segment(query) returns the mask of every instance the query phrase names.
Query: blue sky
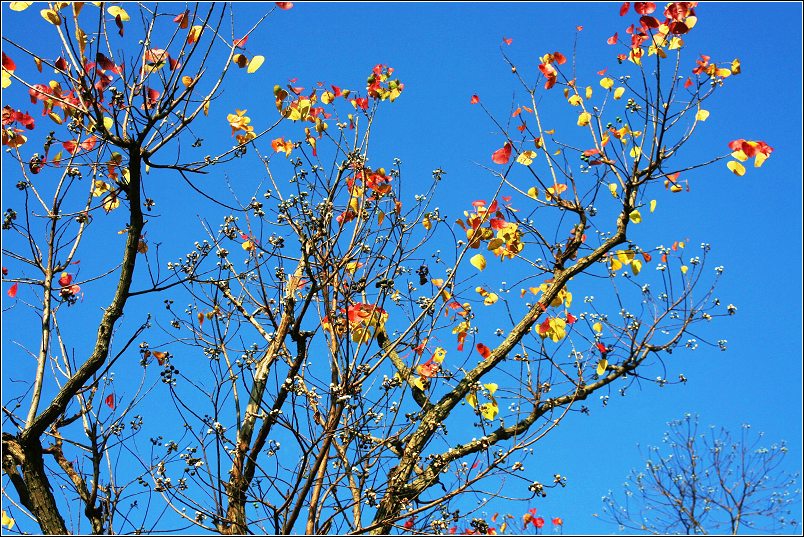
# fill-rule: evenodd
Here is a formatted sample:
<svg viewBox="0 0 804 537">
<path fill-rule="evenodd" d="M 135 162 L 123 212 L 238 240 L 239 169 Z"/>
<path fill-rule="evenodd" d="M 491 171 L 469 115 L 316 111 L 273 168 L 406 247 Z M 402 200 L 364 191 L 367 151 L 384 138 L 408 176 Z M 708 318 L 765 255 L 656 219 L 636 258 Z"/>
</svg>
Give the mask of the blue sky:
<svg viewBox="0 0 804 537">
<path fill-rule="evenodd" d="M 688 38 L 687 60 L 704 53 L 721 62 L 740 57 L 744 74 L 730 79 L 708 107 L 711 113 L 686 157 L 725 154 L 728 142 L 736 138 L 764 140 L 774 148 L 773 156 L 758 170 L 750 169 L 744 177 L 735 177 L 723 163 L 689 174 L 692 192 L 681 195 L 660 195 L 658 209 L 638 230 L 653 244 L 667 244 L 687 238 L 692 246 L 705 241 L 713 246 L 711 266 L 726 266 L 716 294 L 739 308 L 736 316 L 718 321 L 708 335 L 728 340 L 728 352 L 709 347 L 673 356 L 672 371 L 684 373 L 689 380 L 685 386 L 633 388 L 625 399 L 613 393 L 606 408 L 591 400 L 592 416 L 573 416 L 536 445 L 536 455 L 528 464 L 543 477 L 558 473 L 568 477 L 568 486 L 533 504 L 545 518 L 561 515 L 570 533 L 608 533 L 615 530 L 591 517 L 603 507 L 599 499 L 610 489 L 618 490 L 629 470 L 642 464 L 636 444 L 658 443 L 668 422 L 690 411 L 700 414 L 702 425 L 714 424 L 735 430 L 744 422 L 765 433 L 769 442 L 785 439 L 791 449 L 787 461 L 789 471 L 801 471 L 801 344 L 801 5 L 797 3 L 717 3 L 698 6 L 699 23 Z M 535 73 L 539 55 L 557 50 L 569 55 L 577 38 L 578 73 L 593 85 L 599 77 L 594 72 L 613 64 L 613 50 L 604 41 L 617 30 L 623 36 L 626 20 L 618 16 L 618 4 L 475 3 L 471 4 L 363 4 L 297 3 L 292 10 L 275 13 L 248 42 L 248 52 L 264 54 L 267 62 L 257 74 L 234 73 L 199 135 L 209 141 L 229 134 L 224 115 L 236 108 L 247 108 L 254 125 L 268 125 L 277 118 L 270 93 L 273 85 L 298 77 L 300 86 L 311 87 L 318 80 L 359 89 L 375 63 L 391 65 L 406 87 L 400 100 L 380 110 L 372 143 L 372 159 L 379 162 L 401 157 L 410 191 L 426 190 L 432 169 L 445 169 L 438 205 L 455 219 L 473 200 L 490 196 L 496 183 L 479 165 L 490 166 L 489 156 L 505 140 L 481 110 L 468 104 L 475 93 L 495 116 L 504 119 L 521 96 L 499 49 L 503 36 L 514 40 L 505 50 L 522 72 Z M 165 209 L 160 226 L 185 239 L 183 245 L 164 244 L 166 259 L 187 252 L 201 227 L 193 209 L 214 222 L 216 218 L 174 178 L 168 178 L 158 204 Z M 7 366 L 17 351 L 11 342 L 23 329 L 6 310 L 10 301 L 4 294 L 3 350 L 4 388 L 15 369 Z M 235 167 L 211 174 L 216 179 L 225 171 L 239 192 L 254 191 L 247 168 Z M 237 3 L 235 14 L 243 30 L 266 6 Z M 84 253 L 82 268 L 119 241 L 117 235 L 97 238 L 97 250 Z M 3 36 L 26 43 L 28 25 L 10 25 L 5 4 Z M 15 193 L 13 176 L 4 157 L 3 206 Z M 28 99 L 4 91 L 3 101 L 24 109 Z M 33 10 L 17 16 L 37 27 L 45 25 Z M 155 307 L 138 301 L 130 320 Z M 543 99 L 549 115 L 559 99 Z"/>
</svg>

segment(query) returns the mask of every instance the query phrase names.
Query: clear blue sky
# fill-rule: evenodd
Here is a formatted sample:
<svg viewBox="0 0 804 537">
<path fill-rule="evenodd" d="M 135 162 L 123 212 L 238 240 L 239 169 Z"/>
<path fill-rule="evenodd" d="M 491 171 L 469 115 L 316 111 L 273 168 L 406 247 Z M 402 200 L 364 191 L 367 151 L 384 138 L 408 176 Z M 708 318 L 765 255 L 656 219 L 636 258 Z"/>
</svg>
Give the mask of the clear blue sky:
<svg viewBox="0 0 804 537">
<path fill-rule="evenodd" d="M 688 60 L 700 53 L 724 61 L 739 57 L 744 74 L 732 78 L 708 107 L 712 115 L 702 127 L 690 156 L 723 154 L 730 139 L 741 138 L 764 140 L 776 150 L 762 168 L 736 178 L 722 163 L 690 175 L 692 193 L 659 198 L 659 209 L 638 230 L 655 245 L 687 238 L 692 246 L 707 241 L 713 248 L 711 265 L 727 267 L 716 294 L 739 308 L 736 316 L 719 321 L 708 337 L 728 340 L 728 352 L 709 347 L 673 355 L 672 372 L 683 372 L 690 381 L 684 386 L 632 388 L 627 398 L 612 393 L 607 409 L 591 400 L 592 416 L 573 415 L 538 444 L 528 470 L 546 478 L 557 472 L 567 477 L 569 486 L 533 503 L 543 517 L 562 516 L 567 533 L 608 533 L 616 530 L 591 517 L 603 507 L 599 499 L 610 489 L 619 490 L 628 470 L 642 463 L 636 444 L 659 443 L 667 422 L 689 412 L 700 413 L 701 423 L 736 429 L 744 422 L 765 433 L 769 442 L 786 439 L 790 448 L 788 470 L 802 470 L 801 183 L 801 7 L 800 3 L 703 4 L 696 9 L 700 20 L 688 40 Z M 374 161 L 402 158 L 406 183 L 423 192 L 435 167 L 446 171 L 438 205 L 455 220 L 474 199 L 490 197 L 495 181 L 476 164 L 490 165 L 489 154 L 502 145 L 503 138 L 469 98 L 474 93 L 500 119 L 509 115 L 516 84 L 498 50 L 503 36 L 514 40 L 505 51 L 523 71 L 534 73 L 541 54 L 558 50 L 569 56 L 576 38 L 576 25 L 584 28 L 577 36 L 578 70 L 596 84 L 596 71 L 612 64 L 613 51 L 604 41 L 617 30 L 623 36 L 626 21 L 618 16 L 618 4 L 477 3 L 473 4 L 363 4 L 297 3 L 291 11 L 276 12 L 248 42 L 248 51 L 266 55 L 266 63 L 256 76 L 234 72 L 199 135 L 209 140 L 228 135 L 225 114 L 246 107 L 255 126 L 266 126 L 277 118 L 270 89 L 296 76 L 305 88 L 320 80 L 358 89 L 377 62 L 393 66 L 406 87 L 401 99 L 381 110 L 372 141 Z M 185 254 L 199 237 L 199 220 L 187 205 L 216 221 L 202 203 L 173 178 L 164 179 L 170 186 L 158 201 L 165 213 L 159 226 L 184 242 L 164 245 L 166 259 Z M 12 343 L 25 328 L 4 313 L 10 302 L 4 292 L 3 385 L 5 389 L 21 353 Z M 3 36 L 28 44 L 30 29 L 47 26 L 33 9 L 12 20 L 4 3 Z M 236 4 L 235 12 L 241 28 L 266 9 L 263 5 Z M 3 208 L 15 194 L 15 177 L 3 158 Z M 250 171 L 242 167 L 225 170 L 237 188 L 249 192 Z M 83 253 L 82 267 L 117 243 L 117 235 L 98 240 L 97 250 Z M 28 107 L 26 97 L 4 89 L 3 102 L 38 114 L 38 106 Z M 156 306 L 141 302 L 126 317 L 133 322 Z"/>
</svg>

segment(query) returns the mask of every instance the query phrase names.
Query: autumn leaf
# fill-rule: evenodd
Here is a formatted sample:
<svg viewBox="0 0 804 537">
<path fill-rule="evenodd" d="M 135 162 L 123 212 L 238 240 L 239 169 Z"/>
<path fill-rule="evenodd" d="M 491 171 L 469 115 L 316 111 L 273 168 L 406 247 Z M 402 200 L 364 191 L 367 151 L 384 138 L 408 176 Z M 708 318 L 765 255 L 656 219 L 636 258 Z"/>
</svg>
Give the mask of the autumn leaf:
<svg viewBox="0 0 804 537">
<path fill-rule="evenodd" d="M 629 219 L 632 223 L 637 224 L 639 224 L 642 220 L 641 214 L 638 210 L 634 209 L 629 215 Z"/>
<path fill-rule="evenodd" d="M 120 17 L 121 22 L 126 22 L 130 21 L 130 17 L 126 11 L 122 7 L 116 6 L 111 6 L 106 10 L 111 16 L 115 18 Z"/>
<path fill-rule="evenodd" d="M 529 166 L 537 156 L 537 152 L 532 150 L 526 150 L 519 154 L 516 160 L 516 162 L 526 166 Z"/>
<path fill-rule="evenodd" d="M 159 365 L 164 365 L 168 353 L 167 352 L 157 351 L 151 351 L 151 354 L 156 358 Z"/>
<path fill-rule="evenodd" d="M 16 297 L 18 289 L 18 283 L 14 283 L 9 289 L 7 292 L 8 296 L 12 299 Z"/>
<path fill-rule="evenodd" d="M 727 163 L 728 169 L 732 171 L 736 175 L 741 176 L 745 175 L 746 171 L 744 166 L 739 162 L 735 161 L 731 161 Z"/>
<path fill-rule="evenodd" d="M 470 262 L 477 270 L 482 271 L 486 268 L 487 263 L 485 257 L 481 254 L 475 254 L 470 260 Z"/>
<path fill-rule="evenodd" d="M 503 148 L 499 149 L 492 154 L 491 158 L 494 163 L 503 165 L 508 163 L 510 159 L 512 151 L 512 147 L 510 143 L 506 143 Z"/>
<path fill-rule="evenodd" d="M 261 67 L 265 60 L 264 56 L 260 55 L 256 55 L 258 56 L 254 56 L 248 64 L 247 73 L 252 74 L 258 70 Z"/>
<path fill-rule="evenodd" d="M 275 2 L 276 6 L 284 10 L 289 10 L 295 5 L 291 2 Z"/>
<path fill-rule="evenodd" d="M 470 104 L 478 104 L 479 102 L 479 97 L 476 95 L 472 95 L 471 99 L 470 100 Z"/>
<path fill-rule="evenodd" d="M 4 509 L 2 512 L 2 520 L 1 522 L 3 527 L 5 527 L 9 530 L 13 529 L 13 528 L 15 524 L 15 520 L 8 515 Z M 15 2 L 18 3 L 26 3 L 24 2 Z"/>
<path fill-rule="evenodd" d="M 105 403 L 109 408 L 113 410 L 115 407 L 115 398 L 114 394 L 109 394 L 105 399 Z"/>
<path fill-rule="evenodd" d="M 484 359 L 488 359 L 491 354 L 491 350 L 489 347 L 482 343 L 477 343 L 476 348 L 478 352 Z"/>
<path fill-rule="evenodd" d="M 590 113 L 586 112 L 582 112 L 579 116 L 577 121 L 577 125 L 582 127 L 585 126 L 589 125 L 590 121 L 592 117 Z"/>
</svg>

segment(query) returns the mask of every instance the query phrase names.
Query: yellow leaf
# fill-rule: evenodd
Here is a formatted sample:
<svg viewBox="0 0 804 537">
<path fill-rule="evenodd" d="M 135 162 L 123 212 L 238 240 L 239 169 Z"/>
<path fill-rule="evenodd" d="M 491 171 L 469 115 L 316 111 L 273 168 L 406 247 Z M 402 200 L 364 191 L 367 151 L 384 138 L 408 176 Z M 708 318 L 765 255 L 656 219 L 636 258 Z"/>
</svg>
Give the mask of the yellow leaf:
<svg viewBox="0 0 804 537">
<path fill-rule="evenodd" d="M 592 98 L 593 93 L 593 89 L 591 86 L 587 86 L 589 87 L 586 87 L 585 94 L 587 100 Z"/>
<path fill-rule="evenodd" d="M 655 199 L 650 201 L 650 211 L 652 214 L 655 210 L 656 206 L 657 203 Z"/>
<path fill-rule="evenodd" d="M 243 242 L 241 246 L 243 250 L 249 251 L 253 251 L 256 247 L 252 241 L 251 240 L 247 240 Z"/>
<path fill-rule="evenodd" d="M 119 16 L 122 22 L 127 22 L 131 19 L 128 14 L 122 7 L 116 6 L 111 6 L 106 10 L 111 16 L 115 18 Z"/>
<path fill-rule="evenodd" d="M 727 168 L 735 174 L 739 176 L 743 176 L 746 171 L 744 166 L 740 163 L 736 161 L 731 161 L 727 163 Z"/>
<path fill-rule="evenodd" d="M 87 37 L 84 31 L 80 27 L 76 27 L 75 31 L 76 39 L 79 45 L 79 50 L 82 57 L 85 55 L 86 46 L 87 42 Z"/>
<path fill-rule="evenodd" d="M 630 155 L 631 157 L 636 159 L 637 158 L 641 155 L 641 150 L 638 146 L 634 146 L 630 151 Z"/>
<path fill-rule="evenodd" d="M 755 168 L 761 167 L 764 162 L 768 157 L 766 154 L 758 152 L 755 157 L 754 166 Z"/>
<path fill-rule="evenodd" d="M 475 394 L 474 393 L 470 393 L 466 398 L 467 403 L 473 408 L 476 408 L 477 404 L 477 398 Z"/>
<path fill-rule="evenodd" d="M 264 56 L 258 55 L 252 58 L 248 65 L 247 73 L 251 74 L 257 71 L 261 67 L 265 60 Z"/>
<path fill-rule="evenodd" d="M 182 77 L 182 83 L 185 87 L 189 87 L 193 82 L 193 78 L 187 75 L 186 75 Z"/>
<path fill-rule="evenodd" d="M 614 80 L 608 77 L 607 77 L 600 80 L 600 84 L 604 89 L 609 90 L 613 87 L 614 83 Z"/>
<path fill-rule="evenodd" d="M 731 69 L 732 74 L 737 75 L 741 74 L 741 64 L 739 59 L 734 59 L 731 65 L 730 71 Z"/>
<path fill-rule="evenodd" d="M 585 126 L 589 125 L 589 123 L 591 119 L 591 114 L 587 112 L 582 112 L 579 116 L 577 121 L 577 125 L 582 127 Z"/>
<path fill-rule="evenodd" d="M 428 231 L 432 228 L 432 223 L 429 217 L 425 215 L 422 220 L 422 226 Z"/>
<path fill-rule="evenodd" d="M 486 267 L 487 263 L 485 257 L 481 254 L 476 254 L 470 259 L 470 263 L 477 269 L 482 272 Z"/>
<path fill-rule="evenodd" d="M 707 110 L 701 109 L 696 113 L 696 120 L 701 122 L 706 121 L 710 114 Z"/>
<path fill-rule="evenodd" d="M 437 347 L 434 352 L 433 357 L 434 361 L 437 363 L 441 363 L 444 361 L 447 351 L 443 348 L 441 347 Z"/>
<path fill-rule="evenodd" d="M 206 99 L 203 104 L 203 112 L 205 116 L 208 116 L 210 106 L 210 102 L 209 99 Z"/>
<path fill-rule="evenodd" d="M 422 379 L 422 377 L 417 377 L 419 378 L 414 378 L 410 380 L 410 384 L 415 387 L 425 392 L 425 388 Z"/>
<path fill-rule="evenodd" d="M 40 11 L 40 15 L 48 22 L 54 25 L 59 26 L 61 23 L 61 18 L 58 12 L 52 9 L 44 9 Z"/>
<path fill-rule="evenodd" d="M 613 257 L 611 259 L 611 268 L 613 271 L 617 271 L 621 269 L 622 267 L 622 263 L 617 259 Z"/>
<path fill-rule="evenodd" d="M 527 194 L 530 197 L 537 200 L 539 192 L 537 188 L 536 187 L 532 187 L 528 189 Z"/>
<path fill-rule="evenodd" d="M 499 300 L 499 296 L 495 293 L 489 293 L 484 299 L 484 305 L 489 306 L 489 305 L 493 305 L 495 303 Z"/>
<path fill-rule="evenodd" d="M 594 331 L 598 333 L 602 333 L 602 324 L 599 322 L 597 322 L 593 324 L 592 328 Z"/>
<path fill-rule="evenodd" d="M 582 102 L 582 98 L 578 95 L 576 94 L 569 97 L 568 102 L 573 106 L 577 106 L 581 104 Z"/>
<path fill-rule="evenodd" d="M 114 121 L 111 117 L 107 116 L 103 116 L 103 123 L 105 130 L 111 132 L 112 129 L 114 125 Z"/>
<path fill-rule="evenodd" d="M 683 265 L 680 267 L 682 274 L 686 274 L 688 270 L 688 267 L 685 265 Z"/>
<path fill-rule="evenodd" d="M 634 251 L 630 250 L 618 250 L 616 253 L 618 260 L 624 265 L 631 263 L 635 256 Z"/>
<path fill-rule="evenodd" d="M 32 2 L 10 2 L 10 10 L 19 12 L 23 11 L 29 7 L 34 3 Z M 5 520 L 5 512 L 3 512 L 3 516 Z"/>
<path fill-rule="evenodd" d="M 188 45 L 197 42 L 203 31 L 203 26 L 199 25 L 195 25 L 191 27 L 188 33 L 187 41 Z"/>
<path fill-rule="evenodd" d="M 111 193 L 102 200 L 101 205 L 106 212 L 108 213 L 120 206 L 120 200 L 116 193 Z"/>
<path fill-rule="evenodd" d="M 12 78 L 11 80 L 11 75 L 6 69 L 2 69 L 2 89 L 4 89 L 10 86 L 11 84 Z"/>
<path fill-rule="evenodd" d="M 639 224 L 642 220 L 641 215 L 639 211 L 635 209 L 629 214 L 629 218 L 631 222 L 635 224 Z"/>
<path fill-rule="evenodd" d="M 494 383 L 487 383 L 489 384 L 484 384 L 484 387 L 489 391 L 490 395 L 494 395 L 498 388 L 498 384 Z"/>
<path fill-rule="evenodd" d="M 633 259 L 630 264 L 631 269 L 634 275 L 634 276 L 638 275 L 641 270 L 642 266 L 642 262 L 638 259 Z"/>
<path fill-rule="evenodd" d="M 615 100 L 619 100 L 623 95 L 625 91 L 625 87 L 619 87 L 617 88 L 616 88 L 613 94 L 613 96 Z"/>
<path fill-rule="evenodd" d="M 617 198 L 618 194 L 617 193 L 618 189 L 618 185 L 615 183 L 610 183 L 609 188 L 610 192 L 613 197 Z"/>
<path fill-rule="evenodd" d="M 12 529 L 15 523 L 14 519 L 7 515 L 6 511 L 4 509 L 2 512 L 2 526 L 5 527 L 10 530 Z"/>
<path fill-rule="evenodd" d="M 605 373 L 608 366 L 608 362 L 606 358 L 604 358 L 599 361 L 597 365 L 596 372 L 598 376 L 603 376 Z"/>
<path fill-rule="evenodd" d="M 479 409 L 483 417 L 489 420 L 493 420 L 499 412 L 498 406 L 496 402 L 492 403 L 485 403 L 481 405 Z"/>
<path fill-rule="evenodd" d="M 537 156 L 537 152 L 532 150 L 528 150 L 523 152 L 518 156 L 516 160 L 517 162 L 526 166 L 529 166 Z"/>
</svg>

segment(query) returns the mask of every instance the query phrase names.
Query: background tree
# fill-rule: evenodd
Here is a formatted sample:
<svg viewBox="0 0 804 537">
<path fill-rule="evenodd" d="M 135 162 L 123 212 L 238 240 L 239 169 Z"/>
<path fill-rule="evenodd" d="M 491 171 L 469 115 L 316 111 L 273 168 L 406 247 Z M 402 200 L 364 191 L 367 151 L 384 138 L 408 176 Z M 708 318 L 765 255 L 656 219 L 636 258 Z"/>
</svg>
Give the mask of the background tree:
<svg viewBox="0 0 804 537">
<path fill-rule="evenodd" d="M 193 525 L 222 533 L 443 532 L 491 527 L 479 514 L 491 498 L 530 500 L 566 483 L 564 476 L 525 473 L 533 446 L 571 413 L 589 413 L 585 399 L 639 382 L 678 383 L 667 356 L 675 349 L 696 347 L 690 328 L 735 311 L 712 296 L 714 281 L 704 273 L 709 245 L 691 256 L 682 237 L 663 238 L 672 247 L 648 246 L 636 227 L 653 212 L 658 196 L 683 195 L 694 169 L 723 160 L 740 176 L 750 157 L 759 166 L 773 151 L 766 143 L 737 138 L 701 161 L 682 152 L 708 114 L 703 105 L 741 70 L 738 60 L 682 59 L 683 41 L 697 20 L 691 3 L 623 5 L 630 25 L 626 43 L 613 36 L 610 72 L 577 72 L 573 55 L 547 50 L 531 74 L 503 54 L 521 90 L 507 120 L 488 115 L 500 138 L 488 169 L 494 188 L 479 194 L 456 223 L 435 204 L 445 171 L 436 168 L 427 184 L 410 187 L 401 162 L 373 143 L 383 107 L 406 94 L 391 67 L 376 64 L 365 83 L 306 81 L 265 85 L 268 102 L 238 91 L 235 106 L 217 115 L 216 158 L 190 127 L 214 106 L 229 68 L 257 69 L 263 59 L 245 52 L 253 27 L 236 32 L 227 7 L 162 13 L 151 6 L 91 6 L 52 4 L 40 14 L 56 31 L 65 56 L 46 59 L 21 43 L 7 42 L 16 52 L 56 69 L 62 81 L 37 86 L 4 54 L 4 79 L 27 88 L 54 122 L 71 126 L 70 135 L 42 137 L 43 157 L 26 154 L 35 142 L 22 133 L 34 120 L 14 107 L 4 114 L 4 141 L 20 165 L 20 212 L 7 212 L 6 227 L 22 238 L 7 248 L 11 299 L 28 301 L 43 327 L 36 368 L 16 392 L 4 396 L 4 470 L 17 495 L 3 492 L 49 534 L 81 529 L 82 517 L 64 509 L 78 498 L 93 532 L 174 530 Z M 187 216 L 187 202 L 162 205 L 176 175 L 210 208 L 190 241 L 162 224 L 146 229 L 143 209 L 156 224 L 171 210 Z M 82 278 L 69 270 L 91 227 L 98 241 L 108 240 L 123 226 L 127 239 L 120 269 L 113 265 Z M 64 304 L 82 308 L 106 291 L 111 298 L 90 347 L 56 321 Z M 43 216 L 26 204 L 54 183 L 39 184 L 46 174 L 63 174 L 50 205 L 42 204 L 51 232 L 43 234 L 32 224 Z M 155 297 L 163 312 L 116 325 L 131 297 Z M 211 164 L 228 164 L 249 171 L 235 181 L 198 179 Z M 278 113 L 261 131 L 251 124 L 256 106 Z M 121 209 L 129 211 L 121 226 L 97 225 Z M 131 362 L 140 364 L 141 386 L 131 394 Z M 63 500 L 48 493 L 52 479 L 60 481 Z M 542 110 L 542 99 L 560 102 L 561 111 Z M 53 144 L 60 143 L 70 158 L 49 155 Z M 103 287 L 105 277 L 119 279 L 115 290 Z M 143 447 L 136 438 L 144 429 L 152 435 Z M 84 187 L 79 203 L 66 196 Z M 54 403 L 39 411 L 42 396 Z"/>
<path fill-rule="evenodd" d="M 799 523 L 794 517 L 791 507 L 800 495 L 800 490 L 794 488 L 800 476 L 783 471 L 781 465 L 788 451 L 784 442 L 767 445 L 763 432 L 753 436 L 748 425 L 743 425 L 736 438 L 724 428 L 711 427 L 699 432 L 697 416 L 686 415 L 683 419 L 670 422 L 668 431 L 662 440 L 663 446 L 648 446 L 648 459 L 643 470 L 633 470 L 625 483 L 624 499 L 622 503 L 611 494 L 604 498 L 604 519 L 616 523 L 622 529 L 634 529 L 656 534 L 692 534 L 729 533 L 736 536 L 743 529 L 773 533 L 797 530 Z"/>
</svg>

